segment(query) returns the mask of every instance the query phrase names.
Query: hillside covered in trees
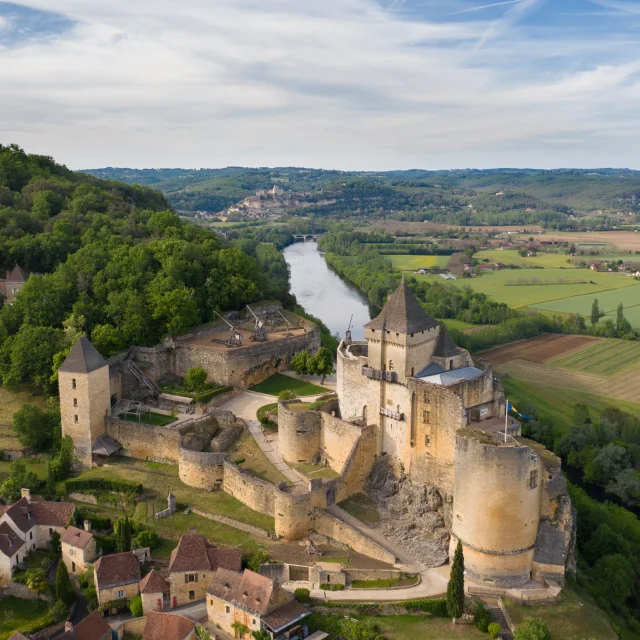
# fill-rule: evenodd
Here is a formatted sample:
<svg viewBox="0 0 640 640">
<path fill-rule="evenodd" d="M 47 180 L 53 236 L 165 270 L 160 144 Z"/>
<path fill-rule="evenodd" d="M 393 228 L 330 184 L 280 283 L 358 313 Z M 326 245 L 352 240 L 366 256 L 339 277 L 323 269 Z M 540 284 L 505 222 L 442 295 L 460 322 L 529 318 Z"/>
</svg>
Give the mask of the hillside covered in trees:
<svg viewBox="0 0 640 640">
<path fill-rule="evenodd" d="M 129 345 L 155 345 L 167 333 L 177 333 L 212 319 L 215 311 L 231 309 L 262 298 L 288 299 L 285 261 L 272 245 L 256 246 L 251 256 L 225 243 L 215 232 L 182 221 L 171 209 L 162 193 L 146 187 L 124 184 L 70 171 L 47 156 L 28 155 L 16 145 L 0 147 L 0 274 L 18 264 L 32 275 L 12 304 L 0 307 L 0 376 L 3 385 L 11 390 L 28 378 L 45 393 L 55 388 L 52 363 L 60 363 L 79 333 L 86 333 L 102 353 L 108 356 Z"/>
<path fill-rule="evenodd" d="M 151 186 L 162 190 L 176 210 L 187 212 L 204 211 L 215 213 L 262 190 L 276 186 L 296 194 L 296 199 L 306 205 L 293 213 L 340 217 L 381 216 L 405 220 L 427 220 L 440 223 L 461 224 L 538 224 L 551 228 L 565 229 L 580 226 L 596 226 L 607 223 L 600 218 L 575 219 L 588 213 L 601 212 L 600 216 L 640 213 L 640 172 L 622 169 L 570 170 L 532 170 L 500 169 L 496 170 L 349 172 L 296 168 L 250 168 L 231 167 L 223 169 L 151 169 L 143 170 L 112 168 L 96 169 L 88 172 L 98 177 Z"/>
</svg>

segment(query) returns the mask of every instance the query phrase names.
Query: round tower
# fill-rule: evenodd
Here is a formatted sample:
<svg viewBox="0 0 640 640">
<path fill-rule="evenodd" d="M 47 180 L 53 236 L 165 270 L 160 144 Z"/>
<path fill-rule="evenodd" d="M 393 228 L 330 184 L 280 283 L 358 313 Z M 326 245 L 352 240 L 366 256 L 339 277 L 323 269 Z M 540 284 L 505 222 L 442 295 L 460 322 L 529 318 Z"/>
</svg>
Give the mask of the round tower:
<svg viewBox="0 0 640 640">
<path fill-rule="evenodd" d="M 285 460 L 292 463 L 310 463 L 320 448 L 321 442 L 321 417 L 318 411 L 301 411 L 289 408 L 301 404 L 297 401 L 282 402 L 278 403 L 278 445 Z"/>
<path fill-rule="evenodd" d="M 531 578 L 533 556 L 540 515 L 542 468 L 540 458 L 533 450 L 514 441 L 504 444 L 481 431 L 464 429 L 457 432 L 456 447 L 454 496 L 450 553 L 451 557 L 459 539 L 463 545 L 466 572 L 470 580 L 482 584 L 508 587 L 522 585 Z"/>
</svg>

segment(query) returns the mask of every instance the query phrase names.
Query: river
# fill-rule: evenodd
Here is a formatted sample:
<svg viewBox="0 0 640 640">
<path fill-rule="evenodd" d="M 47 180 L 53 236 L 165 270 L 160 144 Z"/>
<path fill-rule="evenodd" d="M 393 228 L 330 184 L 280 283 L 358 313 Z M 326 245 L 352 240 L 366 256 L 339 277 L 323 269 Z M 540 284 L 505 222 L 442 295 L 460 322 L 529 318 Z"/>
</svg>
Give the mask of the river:
<svg viewBox="0 0 640 640">
<path fill-rule="evenodd" d="M 328 266 L 316 243 L 317 242 L 295 242 L 284 249 L 284 257 L 290 268 L 290 292 L 295 295 L 299 303 L 307 312 L 321 320 L 333 334 L 337 333 L 343 338 L 353 313 L 352 334 L 354 339 L 364 339 L 363 327 L 371 318 L 369 305 L 365 296 L 356 288 L 346 282 Z"/>
</svg>

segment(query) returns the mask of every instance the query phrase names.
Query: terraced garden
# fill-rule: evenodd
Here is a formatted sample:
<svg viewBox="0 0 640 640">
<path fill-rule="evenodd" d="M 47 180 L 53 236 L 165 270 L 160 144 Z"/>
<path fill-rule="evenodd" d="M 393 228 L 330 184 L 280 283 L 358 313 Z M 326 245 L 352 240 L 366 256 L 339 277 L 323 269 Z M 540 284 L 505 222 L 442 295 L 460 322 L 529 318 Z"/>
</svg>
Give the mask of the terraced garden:
<svg viewBox="0 0 640 640">
<path fill-rule="evenodd" d="M 603 339 L 583 347 L 576 351 L 550 359 L 548 363 L 554 366 L 608 376 L 613 375 L 623 370 L 640 366 L 640 343 L 636 342 L 614 339 Z"/>
</svg>

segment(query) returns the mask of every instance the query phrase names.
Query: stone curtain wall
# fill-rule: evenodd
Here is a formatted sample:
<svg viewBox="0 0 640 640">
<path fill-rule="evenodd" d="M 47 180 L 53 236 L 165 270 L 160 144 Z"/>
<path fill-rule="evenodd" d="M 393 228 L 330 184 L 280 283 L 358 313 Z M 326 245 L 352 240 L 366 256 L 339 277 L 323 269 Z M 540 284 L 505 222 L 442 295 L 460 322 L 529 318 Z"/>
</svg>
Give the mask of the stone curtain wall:
<svg viewBox="0 0 640 640">
<path fill-rule="evenodd" d="M 288 405 L 298 401 L 278 403 L 278 445 L 285 460 L 292 463 L 311 462 L 321 446 L 321 418 L 324 414 L 314 411 L 293 411 L 288 409 Z"/>
<path fill-rule="evenodd" d="M 190 450 L 182 446 L 182 442 L 180 442 L 178 455 L 179 471 L 179 477 L 182 482 L 193 487 L 209 490 L 222 489 L 224 478 L 224 472 L 223 465 L 225 458 L 225 453 L 199 452 Z"/>
<path fill-rule="evenodd" d="M 324 452 L 331 468 L 340 474 L 344 471 L 345 465 L 361 436 L 362 428 L 325 413 L 320 413 L 322 425 L 320 446 Z"/>
<path fill-rule="evenodd" d="M 228 493 L 252 509 L 259 512 L 273 517 L 275 512 L 275 502 L 274 493 L 276 489 L 276 485 L 260 479 L 241 469 L 236 465 L 227 460 L 223 463 L 224 473 L 224 480 L 223 487 L 224 491 Z"/>
<path fill-rule="evenodd" d="M 395 564 L 396 560 L 395 556 L 383 547 L 327 512 L 321 509 L 315 508 L 315 530 L 319 533 L 327 536 L 337 541 L 347 545 L 356 551 L 367 556 L 388 564 Z"/>
<path fill-rule="evenodd" d="M 341 477 L 337 481 L 337 494 L 336 501 L 340 502 L 355 494 L 364 490 L 376 457 L 376 425 L 368 425 L 360 430 L 360 434 L 345 462 Z"/>
<path fill-rule="evenodd" d="M 162 427 L 108 417 L 104 421 L 107 435 L 121 444 L 123 448 L 123 455 L 144 460 L 150 460 L 160 462 L 179 463 L 179 442 L 182 435 L 182 430 L 177 428 Z"/>
</svg>

